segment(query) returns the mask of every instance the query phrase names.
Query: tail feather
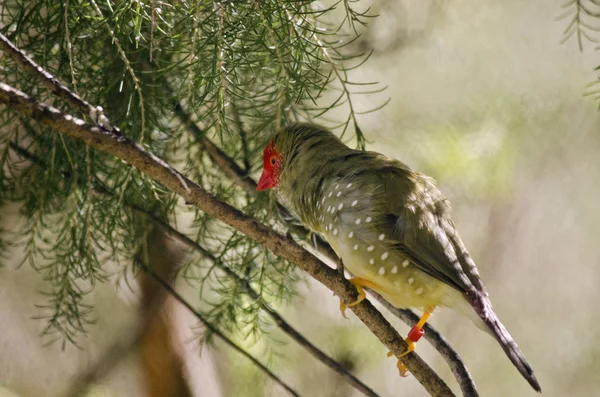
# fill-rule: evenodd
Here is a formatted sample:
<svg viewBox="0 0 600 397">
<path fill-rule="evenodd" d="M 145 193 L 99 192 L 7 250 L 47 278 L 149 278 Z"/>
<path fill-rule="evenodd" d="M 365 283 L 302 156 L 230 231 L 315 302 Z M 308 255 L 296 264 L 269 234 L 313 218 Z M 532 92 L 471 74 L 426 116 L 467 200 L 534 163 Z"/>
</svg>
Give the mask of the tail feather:
<svg viewBox="0 0 600 397">
<path fill-rule="evenodd" d="M 475 299 L 469 296 L 467 298 L 483 322 L 491 333 L 499 343 L 506 354 L 513 364 L 532 387 L 536 391 L 541 393 L 541 388 L 536 378 L 532 369 L 526 359 L 509 333 L 500 321 L 492 308 L 491 303 L 488 297 L 479 294 Z"/>
</svg>

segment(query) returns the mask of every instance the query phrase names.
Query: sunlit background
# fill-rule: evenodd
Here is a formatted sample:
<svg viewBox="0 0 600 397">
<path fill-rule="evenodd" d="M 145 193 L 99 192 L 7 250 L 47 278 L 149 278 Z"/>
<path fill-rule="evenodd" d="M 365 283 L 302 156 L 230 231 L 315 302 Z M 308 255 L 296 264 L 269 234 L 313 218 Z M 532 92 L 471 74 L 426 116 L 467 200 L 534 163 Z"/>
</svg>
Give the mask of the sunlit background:
<svg viewBox="0 0 600 397">
<path fill-rule="evenodd" d="M 556 21 L 562 11 L 560 1 L 373 1 L 373 11 L 382 15 L 367 27 L 354 46 L 375 49 L 372 59 L 353 73 L 360 79 L 378 81 L 390 88 L 379 95 L 355 98 L 355 107 L 367 109 L 391 96 L 391 102 L 380 111 L 362 116 L 359 121 L 369 142 L 368 148 L 400 159 L 415 169 L 433 176 L 453 205 L 454 219 L 490 293 L 496 311 L 532 365 L 546 397 L 591 396 L 600 392 L 600 321 L 595 317 L 600 294 L 600 209 L 600 120 L 595 99 L 584 96 L 588 84 L 597 78 L 593 70 L 600 62 L 595 43 L 584 41 L 581 53 L 575 37 L 561 45 L 567 21 Z M 69 345 L 64 352 L 57 343 L 46 347 L 39 335 L 42 325 L 33 318 L 43 280 L 26 265 L 15 270 L 18 258 L 0 271 L 0 396 L 55 396 L 64 391 L 68 380 L 97 358 L 112 341 L 135 324 L 137 313 L 126 290 L 116 295 L 113 284 L 100 285 L 91 297 L 99 320 L 86 337 L 81 350 Z M 394 359 L 386 359 L 386 349 L 351 313 L 347 321 L 338 312 L 338 300 L 322 286 L 308 279 L 293 304 L 277 309 L 314 343 L 353 370 L 355 374 L 382 396 L 423 396 L 428 395 L 413 377 L 399 378 Z M 483 397 L 535 395 L 506 357 L 495 341 L 450 310 L 439 310 L 430 322 L 448 339 L 464 359 Z M 199 349 L 192 343 L 183 343 L 190 378 L 198 396 L 282 396 L 286 393 L 259 374 L 249 362 L 215 342 L 216 349 Z M 283 354 L 271 357 L 271 367 L 305 396 L 359 396 L 357 391 L 274 328 L 273 333 Z M 90 393 L 94 396 L 143 396 L 136 357 L 130 355 Z M 450 369 L 426 341 L 418 344 L 417 352 L 460 394 Z M 194 321 L 182 307 L 172 304 L 180 329 L 179 341 L 191 341 Z M 388 316 L 403 335 L 409 327 Z M 248 348 L 259 356 L 264 347 L 259 342 Z M 3 228 L 19 220 L 3 218 Z"/>
</svg>

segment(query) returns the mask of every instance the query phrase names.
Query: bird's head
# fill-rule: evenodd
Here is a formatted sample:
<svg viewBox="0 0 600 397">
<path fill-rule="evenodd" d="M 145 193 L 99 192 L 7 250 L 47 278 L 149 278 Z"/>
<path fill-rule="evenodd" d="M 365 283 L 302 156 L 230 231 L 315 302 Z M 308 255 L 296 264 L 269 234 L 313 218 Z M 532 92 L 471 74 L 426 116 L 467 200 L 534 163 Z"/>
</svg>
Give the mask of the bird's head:
<svg viewBox="0 0 600 397">
<path fill-rule="evenodd" d="M 283 167 L 283 153 L 277 150 L 275 146 L 275 140 L 271 140 L 265 148 L 263 154 L 263 171 L 257 186 L 256 190 L 260 191 L 278 187 L 281 172 Z"/>
<path fill-rule="evenodd" d="M 297 169 L 310 170 L 310 165 L 317 164 L 328 155 L 330 150 L 335 150 L 335 146 L 345 147 L 334 134 L 322 127 L 308 123 L 294 123 L 280 130 L 266 146 L 263 153 L 263 171 L 257 186 L 258 191 L 279 187 L 281 179 L 297 179 Z M 303 166 L 295 167 L 296 163 Z M 313 164 L 305 164 L 309 161 Z"/>
</svg>

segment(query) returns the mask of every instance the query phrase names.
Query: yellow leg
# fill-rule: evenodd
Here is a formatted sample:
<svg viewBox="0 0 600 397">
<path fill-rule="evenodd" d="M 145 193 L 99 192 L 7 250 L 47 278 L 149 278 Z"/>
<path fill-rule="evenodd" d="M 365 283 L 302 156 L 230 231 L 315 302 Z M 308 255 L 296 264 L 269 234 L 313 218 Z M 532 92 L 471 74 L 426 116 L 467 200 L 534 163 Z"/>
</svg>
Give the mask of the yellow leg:
<svg viewBox="0 0 600 397">
<path fill-rule="evenodd" d="M 411 352 L 415 350 L 416 344 L 421 337 L 424 333 L 423 328 L 428 319 L 432 314 L 435 308 L 435 306 L 426 309 L 418 322 L 411 330 L 405 340 L 407 344 L 407 350 L 396 357 L 399 359 L 405 356 Z M 400 376 L 405 377 L 408 375 L 408 370 L 400 360 L 398 360 L 397 365 L 398 371 L 399 369 Z M 388 357 L 394 355 L 389 351 Z"/>
<path fill-rule="evenodd" d="M 377 288 L 377 285 L 370 281 L 362 278 L 354 277 L 348 281 L 355 286 L 357 290 L 359 295 L 357 300 L 351 303 L 347 304 L 340 300 L 340 310 L 343 316 L 346 318 L 345 311 L 348 307 L 352 307 L 357 305 L 361 302 L 366 298 L 366 293 L 363 287 L 371 288 L 372 289 Z"/>
</svg>

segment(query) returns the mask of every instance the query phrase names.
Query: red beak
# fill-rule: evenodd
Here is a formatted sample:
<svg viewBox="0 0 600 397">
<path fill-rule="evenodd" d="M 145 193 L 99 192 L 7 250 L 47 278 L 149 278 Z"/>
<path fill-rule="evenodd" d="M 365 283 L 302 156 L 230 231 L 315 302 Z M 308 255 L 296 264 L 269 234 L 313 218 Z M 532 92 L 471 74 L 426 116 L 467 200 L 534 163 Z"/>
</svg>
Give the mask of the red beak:
<svg viewBox="0 0 600 397">
<path fill-rule="evenodd" d="M 272 174 L 265 169 L 263 169 L 263 171 L 257 186 L 256 190 L 259 191 L 270 189 L 274 187 L 275 186 L 275 182 L 273 176 L 272 178 Z"/>
</svg>

